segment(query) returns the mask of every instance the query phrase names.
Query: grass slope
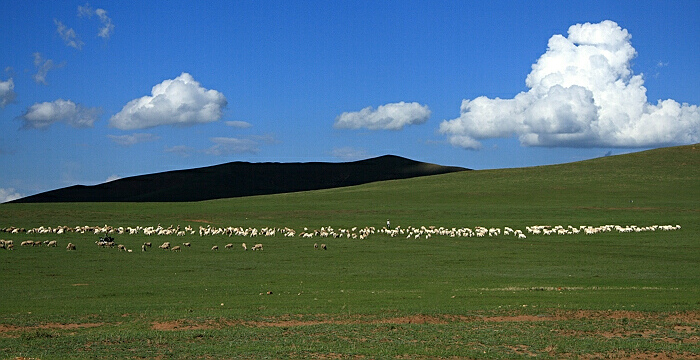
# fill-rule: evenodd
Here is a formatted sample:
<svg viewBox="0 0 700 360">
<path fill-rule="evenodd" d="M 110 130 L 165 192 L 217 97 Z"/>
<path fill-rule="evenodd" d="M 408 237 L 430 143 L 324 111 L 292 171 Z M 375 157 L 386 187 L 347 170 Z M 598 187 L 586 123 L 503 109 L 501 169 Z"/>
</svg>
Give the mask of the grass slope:
<svg viewBox="0 0 700 360">
<path fill-rule="evenodd" d="M 63 247 L 69 240 L 79 246 L 76 252 L 44 247 L 0 251 L 0 357 L 77 358 L 188 358 L 206 356 L 217 358 L 390 358 L 521 358 L 634 357 L 698 358 L 700 351 L 700 240 L 700 146 L 682 146 L 553 166 L 454 173 L 335 189 L 187 203 L 114 203 L 0 204 L 0 227 L 102 225 L 127 226 L 164 224 L 301 228 L 383 226 L 389 217 L 393 226 L 498 227 L 524 228 L 531 225 L 682 224 L 681 231 L 620 234 L 512 237 L 407 239 L 376 235 L 366 240 L 347 239 L 258 238 L 117 236 L 117 241 L 137 251 L 143 241 L 191 241 L 193 245 L 179 253 L 157 250 L 129 253 L 96 247 L 96 235 L 58 235 L 0 234 L 16 241 L 57 239 Z M 239 242 L 264 242 L 264 252 L 241 251 Z M 313 242 L 326 242 L 330 250 L 312 250 Z M 236 244 L 235 250 L 222 249 L 229 242 Z M 210 250 L 213 244 L 222 248 L 218 253 Z"/>
<path fill-rule="evenodd" d="M 366 183 L 431 175 L 468 170 L 463 168 L 442 166 L 414 161 L 396 156 L 388 155 L 360 161 L 341 163 L 260 163 L 234 162 L 213 166 L 130 177 L 92 186 L 84 186 L 78 185 L 26 197 L 13 201 L 17 203 L 74 202 L 171 202 L 194 201 L 305 191 L 357 185 Z"/>
</svg>

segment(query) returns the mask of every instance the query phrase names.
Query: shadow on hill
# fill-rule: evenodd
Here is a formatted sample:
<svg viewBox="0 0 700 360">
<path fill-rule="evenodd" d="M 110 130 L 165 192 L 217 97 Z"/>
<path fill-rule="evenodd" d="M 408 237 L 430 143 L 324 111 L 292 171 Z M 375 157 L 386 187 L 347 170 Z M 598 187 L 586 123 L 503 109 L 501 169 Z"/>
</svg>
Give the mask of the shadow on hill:
<svg viewBox="0 0 700 360">
<path fill-rule="evenodd" d="M 460 167 L 451 167 L 419 162 L 392 155 L 388 155 L 359 161 L 340 163 L 313 162 L 309 163 L 261 163 L 235 162 L 200 168 L 174 171 L 130 177 L 92 186 L 77 185 L 38 194 L 12 201 L 14 203 L 80 202 L 174 202 L 195 201 L 294 192 L 351 186 L 374 182 L 440 174 L 468 170 Z"/>
</svg>

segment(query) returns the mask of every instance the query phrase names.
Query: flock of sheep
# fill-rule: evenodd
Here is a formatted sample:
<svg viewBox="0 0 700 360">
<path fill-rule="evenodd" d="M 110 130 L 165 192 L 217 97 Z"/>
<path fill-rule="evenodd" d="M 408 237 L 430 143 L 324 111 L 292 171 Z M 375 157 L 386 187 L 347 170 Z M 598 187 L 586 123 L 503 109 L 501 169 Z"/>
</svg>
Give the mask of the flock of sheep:
<svg viewBox="0 0 700 360">
<path fill-rule="evenodd" d="M 499 228 L 475 227 L 449 228 L 432 226 L 408 227 L 384 227 L 379 229 L 372 227 L 335 228 L 328 226 L 312 230 L 305 228 L 297 234 L 296 230 L 287 227 L 281 228 L 268 227 L 258 228 L 199 226 L 198 231 L 190 227 L 170 226 L 166 228 L 160 225 L 147 227 L 115 227 L 107 225 L 103 226 L 75 226 L 42 227 L 27 229 L 14 227 L 0 228 L 0 232 L 15 234 L 52 234 L 57 235 L 69 233 L 90 234 L 106 234 L 96 244 L 102 247 L 117 247 L 119 251 L 133 252 L 122 244 L 116 244 L 111 234 L 125 235 L 168 236 L 189 236 L 197 234 L 201 236 L 273 237 L 279 234 L 286 237 L 317 238 L 328 238 L 365 239 L 374 234 L 383 234 L 392 237 L 404 237 L 409 239 L 430 238 L 434 236 L 453 237 L 480 237 L 511 236 L 524 240 L 530 235 L 568 235 L 581 234 L 590 235 L 609 232 L 631 233 L 681 230 L 681 225 L 655 225 L 642 227 L 633 225 L 571 226 L 554 226 L 538 225 L 525 227 L 525 231 L 508 227 Z M 21 246 L 40 246 L 57 247 L 57 240 L 35 241 L 28 240 L 21 242 Z M 176 252 L 181 251 L 183 247 L 190 247 L 192 243 L 188 242 L 173 246 L 170 241 L 166 241 L 158 248 Z M 0 249 L 14 250 L 14 240 L 0 240 Z M 144 242 L 140 251 L 145 251 L 152 246 L 151 242 Z M 257 243 L 250 248 L 255 251 L 263 249 L 263 244 Z M 327 245 L 315 243 L 313 248 L 327 250 Z M 68 243 L 66 250 L 76 250 L 75 244 Z M 234 247 L 233 243 L 228 243 L 223 247 L 230 250 Z M 248 245 L 241 243 L 242 250 L 248 250 Z M 215 251 L 220 248 L 215 244 L 210 250 Z"/>
</svg>

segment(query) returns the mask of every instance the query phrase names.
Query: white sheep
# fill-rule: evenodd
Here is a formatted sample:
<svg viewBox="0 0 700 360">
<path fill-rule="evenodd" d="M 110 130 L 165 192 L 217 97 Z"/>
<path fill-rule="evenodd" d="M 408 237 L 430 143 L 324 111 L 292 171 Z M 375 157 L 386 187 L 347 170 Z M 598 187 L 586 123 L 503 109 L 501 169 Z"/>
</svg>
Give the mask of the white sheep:
<svg viewBox="0 0 700 360">
<path fill-rule="evenodd" d="M 67 247 L 65 248 L 69 251 L 74 250 L 76 250 L 76 246 L 72 243 L 68 243 Z"/>
<path fill-rule="evenodd" d="M 233 244 L 231 243 L 229 243 L 225 245 L 226 250 L 227 249 L 229 249 L 233 248 Z"/>
<path fill-rule="evenodd" d="M 218 246 L 216 245 L 215 245 L 210 249 L 213 251 L 218 250 Z"/>
<path fill-rule="evenodd" d="M 170 250 L 173 251 L 177 251 L 177 252 L 181 251 L 181 247 L 179 246 L 175 246 Z"/>
<path fill-rule="evenodd" d="M 244 243 L 242 243 L 242 248 L 243 246 L 244 251 L 247 251 L 247 245 Z"/>
</svg>

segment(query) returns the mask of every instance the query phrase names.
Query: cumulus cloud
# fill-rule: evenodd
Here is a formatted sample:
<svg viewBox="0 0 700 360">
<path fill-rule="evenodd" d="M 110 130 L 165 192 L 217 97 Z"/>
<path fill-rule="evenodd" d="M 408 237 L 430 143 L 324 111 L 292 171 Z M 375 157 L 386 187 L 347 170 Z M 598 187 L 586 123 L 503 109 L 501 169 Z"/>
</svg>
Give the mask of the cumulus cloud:
<svg viewBox="0 0 700 360">
<path fill-rule="evenodd" d="M 54 18 L 54 24 L 56 25 L 58 34 L 64 41 L 67 46 L 72 47 L 78 50 L 81 50 L 84 44 L 79 38 L 76 33 L 73 29 L 66 26 L 60 21 Z"/>
<path fill-rule="evenodd" d="M 115 143 L 122 146 L 129 146 L 134 145 L 140 143 L 150 142 L 158 140 L 159 136 L 153 134 L 147 133 L 137 133 L 129 135 L 107 135 L 108 139 L 109 138 Z"/>
<path fill-rule="evenodd" d="M 334 148 L 331 152 L 331 156 L 341 159 L 345 161 L 350 161 L 363 159 L 368 157 L 367 150 L 350 147 L 342 147 L 338 148 Z"/>
<path fill-rule="evenodd" d="M 227 121 L 224 123 L 228 126 L 238 128 L 248 128 L 252 126 L 250 123 L 243 121 Z"/>
<path fill-rule="evenodd" d="M 6 81 L 0 81 L 0 108 L 3 108 L 8 105 L 15 102 L 16 94 L 14 91 L 14 83 L 12 78 L 10 78 Z"/>
<path fill-rule="evenodd" d="M 22 128 L 29 129 L 42 129 L 47 127 L 56 122 L 63 122 L 75 128 L 81 128 L 92 127 L 98 117 L 100 112 L 100 108 L 88 108 L 69 100 L 60 99 L 50 102 L 36 103 L 28 108 L 24 114 L 19 117 L 24 123 Z"/>
<path fill-rule="evenodd" d="M 659 100 L 656 104 L 648 103 L 642 75 L 635 75 L 631 69 L 631 61 L 637 54 L 630 41 L 632 36 L 615 22 L 607 20 L 600 23 L 575 24 L 568 29 L 568 37 L 554 35 L 549 40 L 547 50 L 535 63 L 525 81 L 529 90 L 518 94 L 512 99 L 488 98 L 484 96 L 462 100 L 459 118 L 443 121 L 438 130 L 447 136 L 452 145 L 469 149 L 480 149 L 482 139 L 518 136 L 522 145 L 530 146 L 605 147 L 645 147 L 700 142 L 700 110 L 697 105 L 681 104 L 671 99 Z"/>
<path fill-rule="evenodd" d="M 93 10 L 89 3 L 87 3 L 83 6 L 78 6 L 78 17 L 85 17 L 90 18 L 94 15 L 97 15 L 102 25 L 99 29 L 98 36 L 103 38 L 108 39 L 114 31 L 114 26 L 111 19 L 107 15 L 107 11 L 100 8 Z"/>
<path fill-rule="evenodd" d="M 410 103 L 401 102 L 382 105 L 375 109 L 371 107 L 367 107 L 357 112 L 344 112 L 335 119 L 334 127 L 340 129 L 355 129 L 366 128 L 372 130 L 400 130 L 405 126 L 425 123 L 430 116 L 431 112 L 427 106 L 414 102 Z"/>
<path fill-rule="evenodd" d="M 223 108 L 227 105 L 227 101 L 223 94 L 215 90 L 204 89 L 189 73 L 183 73 L 173 80 L 166 80 L 152 88 L 151 95 L 132 100 L 125 105 L 121 111 L 110 118 L 109 122 L 110 126 L 124 130 L 142 129 L 165 125 L 184 126 L 217 121 L 223 116 Z"/>
<path fill-rule="evenodd" d="M 46 77 L 49 71 L 54 69 L 63 67 L 65 64 L 63 63 L 59 64 L 55 64 L 52 59 L 45 60 L 38 51 L 33 54 L 34 60 L 34 64 L 37 69 L 37 73 L 32 76 L 33 80 L 38 84 L 40 83 L 46 85 Z"/>
<path fill-rule="evenodd" d="M 15 189 L 11 188 L 0 188 L 0 203 L 3 203 L 15 200 L 23 197 L 25 196 L 21 194 L 16 192 Z"/>
</svg>

